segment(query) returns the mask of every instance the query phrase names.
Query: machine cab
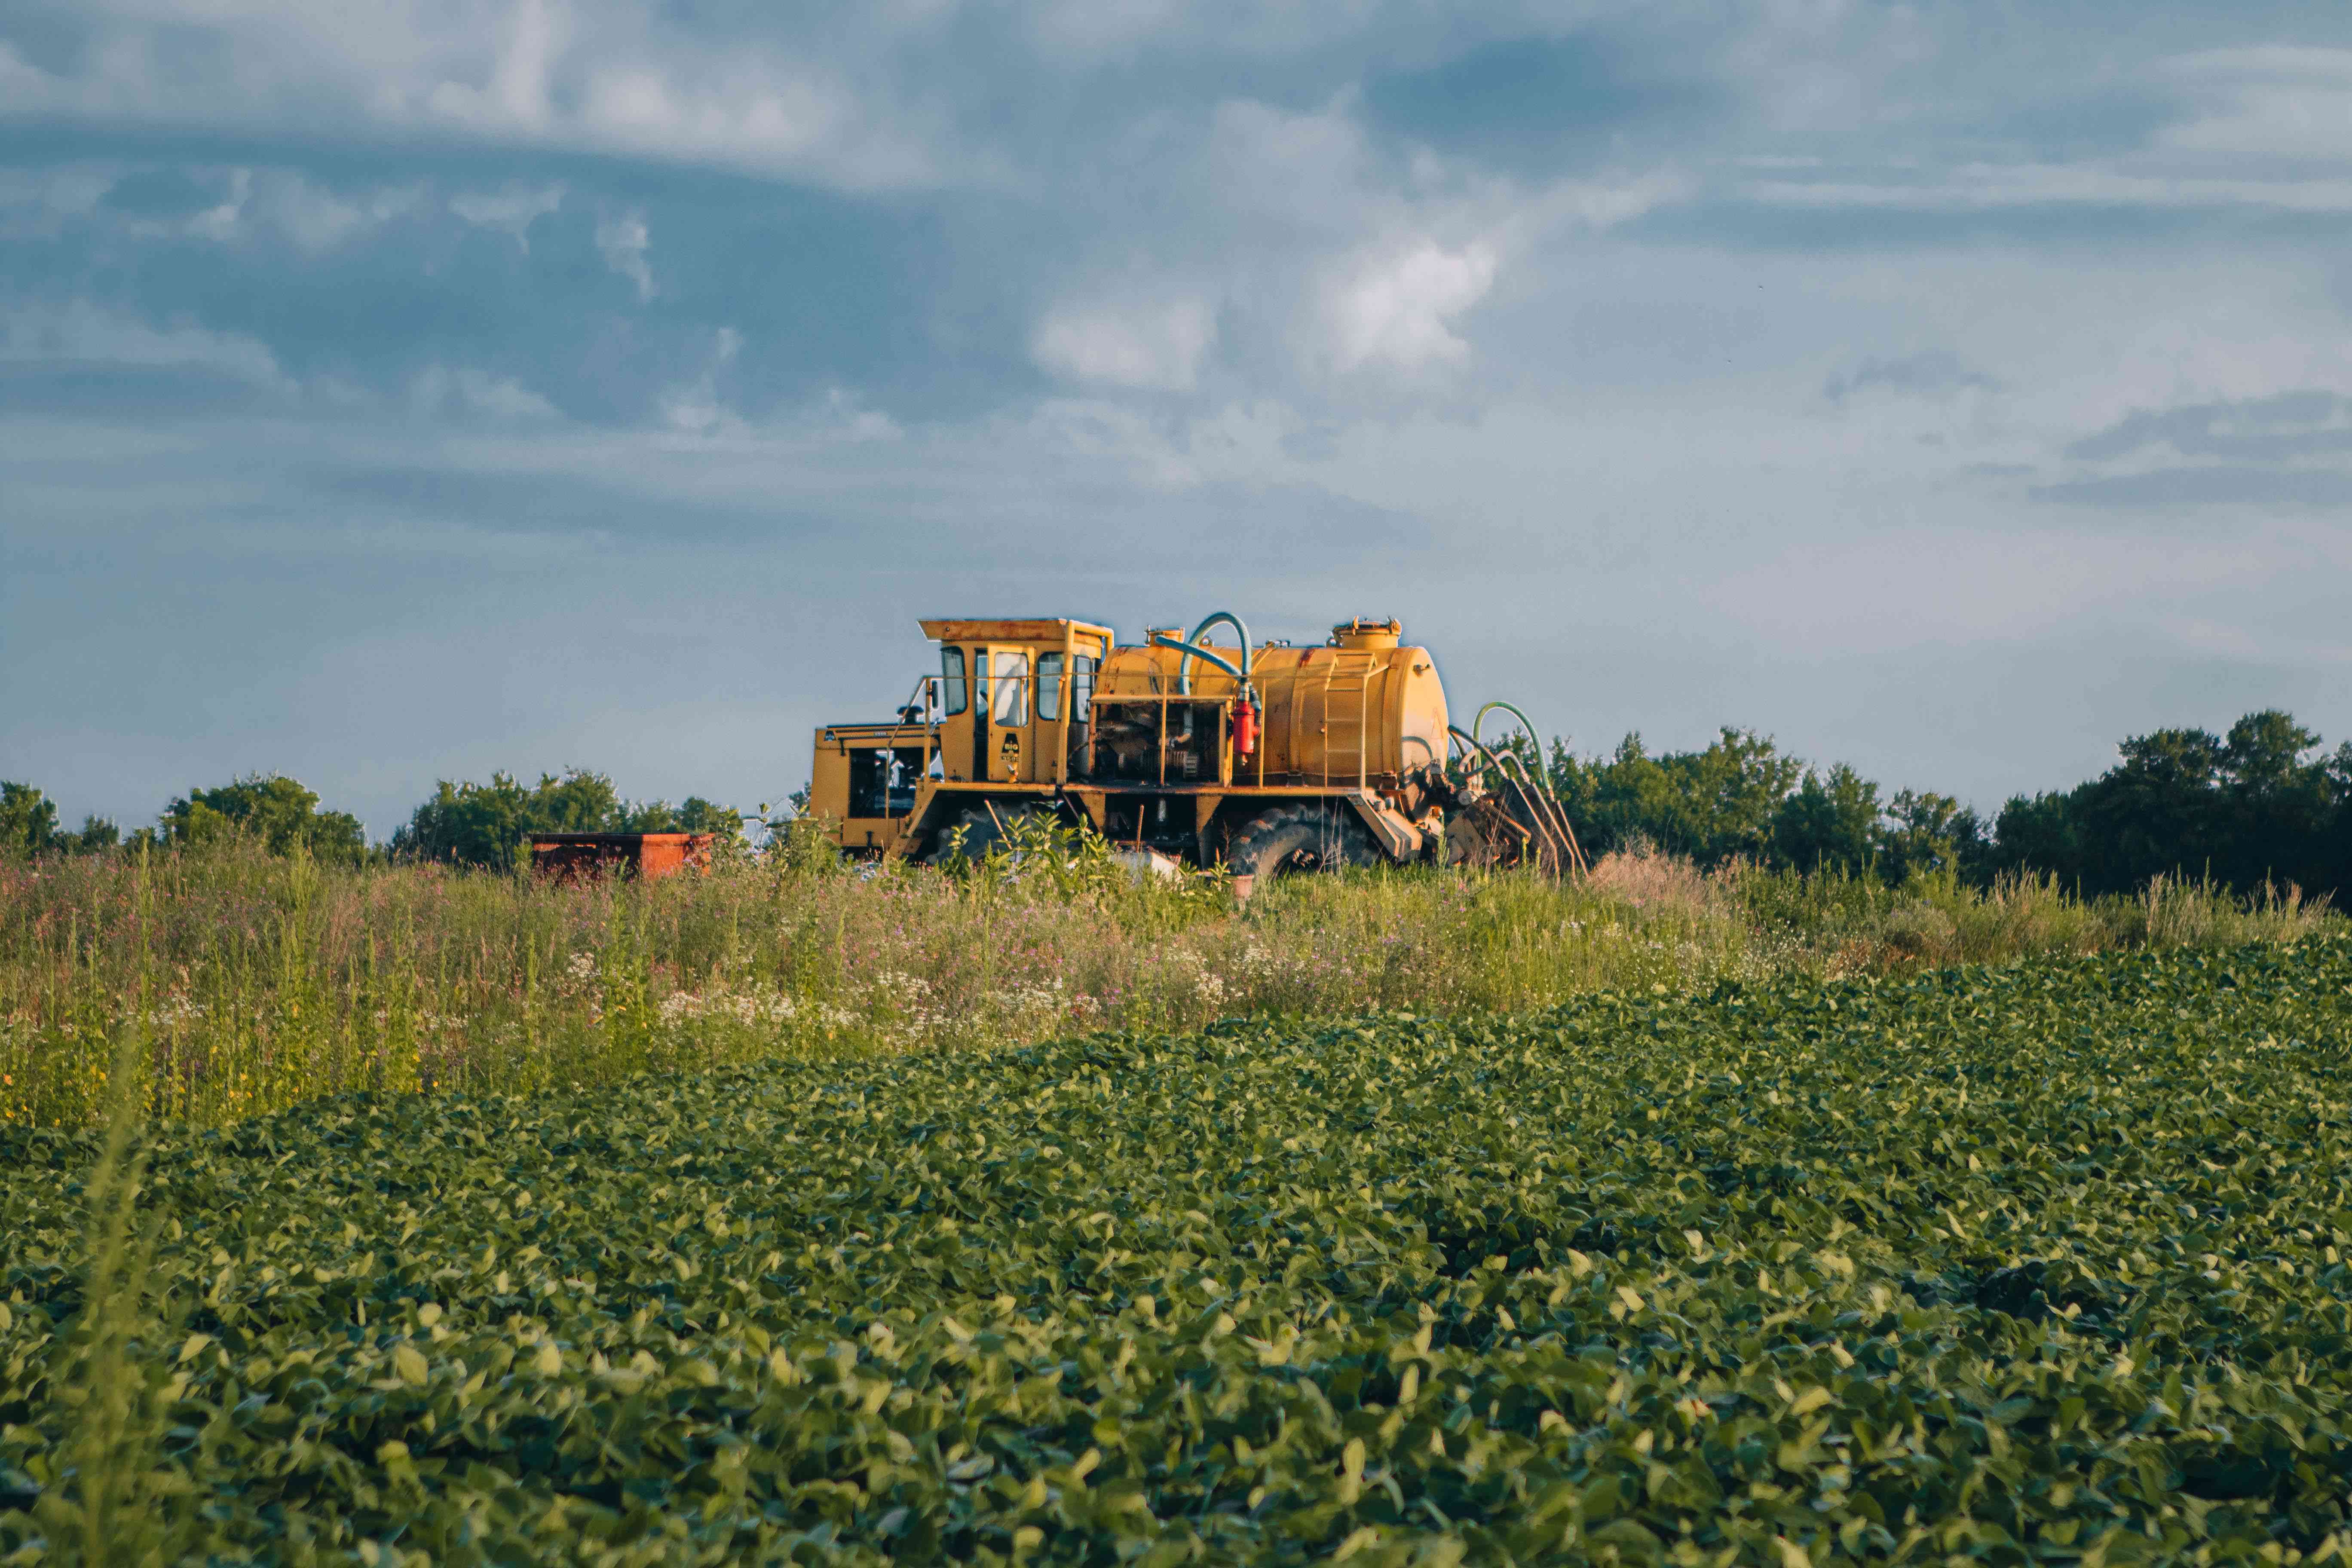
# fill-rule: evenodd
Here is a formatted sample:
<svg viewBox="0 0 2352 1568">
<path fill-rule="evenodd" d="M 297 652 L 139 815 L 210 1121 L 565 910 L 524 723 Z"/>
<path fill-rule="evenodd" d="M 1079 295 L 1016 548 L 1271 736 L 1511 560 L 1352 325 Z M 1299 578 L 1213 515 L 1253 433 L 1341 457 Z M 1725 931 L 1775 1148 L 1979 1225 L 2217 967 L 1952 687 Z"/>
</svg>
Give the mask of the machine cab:
<svg viewBox="0 0 2352 1568">
<path fill-rule="evenodd" d="M 929 619 L 919 625 L 939 646 L 937 670 L 919 679 L 895 721 L 830 724 L 816 731 L 808 812 L 835 825 L 842 849 L 878 853 L 894 843 L 926 803 L 927 786 L 936 784 L 1030 785 L 1051 791 L 1085 765 L 1088 713 L 1097 671 L 1113 646 L 1110 628 L 1067 619 Z"/>
<path fill-rule="evenodd" d="M 1083 758 L 1095 673 L 1111 647 L 1109 628 L 1066 619 L 969 620 L 935 619 L 920 622 L 925 634 L 940 644 L 937 732 L 943 775 L 948 781 L 1055 785 L 1070 779 L 1073 757 Z"/>
</svg>

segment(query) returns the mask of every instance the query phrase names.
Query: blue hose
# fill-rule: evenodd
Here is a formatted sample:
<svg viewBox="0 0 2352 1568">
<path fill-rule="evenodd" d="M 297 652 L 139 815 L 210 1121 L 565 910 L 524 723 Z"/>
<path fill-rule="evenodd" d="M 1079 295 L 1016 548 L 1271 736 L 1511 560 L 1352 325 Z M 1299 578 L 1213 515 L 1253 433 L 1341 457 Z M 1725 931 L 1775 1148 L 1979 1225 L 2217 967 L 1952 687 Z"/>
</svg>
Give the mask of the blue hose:
<svg viewBox="0 0 2352 1568">
<path fill-rule="evenodd" d="M 1234 665 L 1212 650 L 1161 634 L 1153 634 L 1151 646 L 1180 652 L 1191 658 L 1197 658 L 1213 665 L 1239 680 L 1246 679 Z M 1189 675 L 1180 687 L 1180 695 L 1190 695 Z"/>
<path fill-rule="evenodd" d="M 1235 676 L 1244 694 L 1248 696 L 1251 639 L 1245 626 L 1240 619 L 1230 612 L 1218 610 L 1204 617 L 1181 645 L 1172 645 L 1189 657 L 1180 659 L 1179 694 L 1190 696 L 1191 692 L 1190 656 L 1207 658 Z M 1239 670 L 1199 647 L 1199 640 L 1209 628 L 1221 621 L 1234 628 L 1241 644 Z"/>
</svg>

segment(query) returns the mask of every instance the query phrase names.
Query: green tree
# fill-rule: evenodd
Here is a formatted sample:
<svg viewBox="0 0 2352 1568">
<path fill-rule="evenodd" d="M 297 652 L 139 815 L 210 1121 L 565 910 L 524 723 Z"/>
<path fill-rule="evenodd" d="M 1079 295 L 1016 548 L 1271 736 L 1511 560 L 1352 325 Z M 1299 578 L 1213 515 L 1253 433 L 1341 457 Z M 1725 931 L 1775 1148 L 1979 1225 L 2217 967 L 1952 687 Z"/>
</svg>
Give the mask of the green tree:
<svg viewBox="0 0 2352 1568">
<path fill-rule="evenodd" d="M 2165 729 L 2124 741 L 2115 767 L 2068 792 L 2011 799 L 1997 819 L 1992 859 L 1999 865 L 2048 871 L 2090 893 L 2128 892 L 2158 875 L 2209 876 L 2244 893 L 2268 881 L 2339 896 L 2352 885 L 2352 746 L 2340 747 L 2333 756 L 2316 755 L 2321 739 L 2278 709 L 2244 715 L 2223 737 L 2198 729 Z"/>
<path fill-rule="evenodd" d="M 1685 855 L 1710 868 L 1737 858 L 1761 858 L 1769 847 L 1774 815 L 1803 771 L 1801 762 L 1780 753 L 1772 739 L 1727 726 L 1705 750 L 1650 757 L 1638 732 L 1628 734 L 1610 759 L 1580 760 L 1568 752 L 1565 742 L 1555 741 L 1549 774 L 1589 853 L 1602 854 L 1642 838 L 1667 852 Z"/>
<path fill-rule="evenodd" d="M 546 832 L 740 832 L 740 819 L 732 810 L 695 795 L 676 807 L 664 801 L 635 804 L 624 801 L 608 775 L 574 768 L 561 775 L 545 774 L 527 788 L 508 773 L 495 772 L 488 784 L 439 781 L 435 796 L 420 805 L 391 841 L 394 855 L 504 870 L 513 868 L 529 834 Z"/>
<path fill-rule="evenodd" d="M 2082 881 L 2100 891 L 2125 891 L 2141 885 L 2156 875 L 2181 871 L 2201 872 L 2212 867 L 2216 849 L 2224 847 L 2223 795 L 2226 780 L 2224 743 L 2202 729 L 2168 729 L 2126 740 L 2119 748 L 2120 764 L 2074 794 L 2074 807 L 2082 821 L 2082 837 L 2086 858 Z"/>
<path fill-rule="evenodd" d="M 1859 872 L 1873 867 L 1880 846 L 1882 809 L 1876 783 L 1864 779 L 1848 764 L 1840 763 L 1823 773 L 1807 768 L 1801 784 L 1780 803 L 1772 818 L 1771 839 L 1772 858 L 1778 863 L 1810 873 L 1831 869 Z"/>
<path fill-rule="evenodd" d="M 628 808 L 608 775 L 574 768 L 557 777 L 543 774 L 530 796 L 528 831 L 581 832 L 631 831 Z"/>
<path fill-rule="evenodd" d="M 2070 884 L 2078 883 L 2084 860 L 2080 825 L 2073 811 L 2069 795 L 2061 791 L 2011 796 L 1998 813 L 1993 826 L 1990 861 L 1996 870 L 2030 870 L 2052 874 Z"/>
<path fill-rule="evenodd" d="M 2325 766 L 2330 802 L 2330 826 L 2323 837 L 2318 853 L 2327 874 L 2307 885 L 2315 890 L 2334 890 L 2337 906 L 2342 909 L 2352 895 L 2352 742 L 2342 742 Z"/>
<path fill-rule="evenodd" d="M 1889 803 L 1879 833 L 1879 870 L 1888 880 L 1898 883 L 1914 875 L 1953 872 L 1974 877 L 1983 866 L 1990 847 L 1984 824 L 1977 813 L 1950 797 L 1932 791 L 1899 791 Z"/>
<path fill-rule="evenodd" d="M 394 856 L 502 869 L 510 868 L 524 836 L 533 829 L 531 794 L 509 774 L 495 772 L 489 784 L 438 782 L 435 796 L 418 806 L 408 823 L 395 831 L 390 845 Z"/>
<path fill-rule="evenodd" d="M 58 838 L 57 809 L 37 787 L 13 782 L 0 782 L 0 856 L 28 858 L 53 850 Z"/>
<path fill-rule="evenodd" d="M 364 826 L 349 813 L 320 810 L 320 796 L 295 780 L 282 775 L 255 773 L 213 789 L 194 790 L 170 802 L 159 819 L 160 838 L 167 846 L 184 847 L 214 843 L 237 837 L 250 837 L 274 854 L 290 854 L 298 846 L 322 861 L 356 865 L 367 856 Z"/>
<path fill-rule="evenodd" d="M 2305 887 L 2335 885 L 2341 873 L 2327 852 L 2338 807 L 2336 784 L 2327 757 L 2305 758 L 2319 748 L 2321 736 L 2296 724 L 2284 710 L 2270 710 L 2248 715 L 2232 726 L 2222 745 L 2227 802 L 2214 871 L 2235 886 L 2249 889 L 2263 881 L 2291 881 Z"/>
<path fill-rule="evenodd" d="M 629 807 L 625 813 L 627 831 L 706 833 L 731 836 L 741 831 L 742 816 L 733 809 L 695 795 L 674 806 L 661 800 Z"/>
</svg>

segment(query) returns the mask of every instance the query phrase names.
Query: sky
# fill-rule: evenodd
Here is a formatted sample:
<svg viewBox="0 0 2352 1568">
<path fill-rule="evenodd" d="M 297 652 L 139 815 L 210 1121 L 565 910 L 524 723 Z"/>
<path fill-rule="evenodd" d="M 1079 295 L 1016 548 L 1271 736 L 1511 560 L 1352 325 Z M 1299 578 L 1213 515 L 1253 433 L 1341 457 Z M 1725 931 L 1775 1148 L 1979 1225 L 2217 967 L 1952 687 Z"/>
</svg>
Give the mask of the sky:
<svg viewBox="0 0 2352 1568">
<path fill-rule="evenodd" d="M 1434 654 L 1456 709 L 1506 697 L 1581 751 L 1699 746 L 1724 724 L 1983 807 L 2099 773 L 2124 736 L 2281 706 L 2336 742 L 2352 724 L 2352 9 L 2301 4 L 1328 4 L 1286 6 L 1150 0 L 874 0 L 854 6 L 411 0 L 14 0 L 0 8 L 0 774 L 130 826 L 188 789 L 280 771 L 387 837 L 439 780 L 593 767 L 632 797 L 776 803 L 806 777 L 814 725 L 888 713 L 929 662 L 919 616 L 1071 615 L 1136 634 L 1230 608 L 1265 637 L 1391 614 Z"/>
</svg>

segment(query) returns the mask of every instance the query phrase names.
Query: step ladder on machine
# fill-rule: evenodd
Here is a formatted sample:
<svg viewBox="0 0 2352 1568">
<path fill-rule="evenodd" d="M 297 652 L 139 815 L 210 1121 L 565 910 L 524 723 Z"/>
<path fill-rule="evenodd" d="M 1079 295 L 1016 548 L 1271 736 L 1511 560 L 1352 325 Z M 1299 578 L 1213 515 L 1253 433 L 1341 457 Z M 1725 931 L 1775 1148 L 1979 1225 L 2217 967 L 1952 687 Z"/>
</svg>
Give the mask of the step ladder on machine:
<svg viewBox="0 0 2352 1568">
<path fill-rule="evenodd" d="M 1381 667 L 1382 655 L 1370 651 L 1341 650 L 1335 655 L 1326 670 L 1322 690 L 1323 784 L 1327 786 L 1351 784 L 1359 789 L 1369 787 L 1368 764 L 1369 695 L 1373 675 Z"/>
<path fill-rule="evenodd" d="M 1321 687 L 1322 782 L 1327 786 L 1352 784 L 1359 790 L 1368 788 L 1369 689 L 1382 656 L 1370 651 L 1342 650 L 1336 653 L 1326 668 Z"/>
</svg>

